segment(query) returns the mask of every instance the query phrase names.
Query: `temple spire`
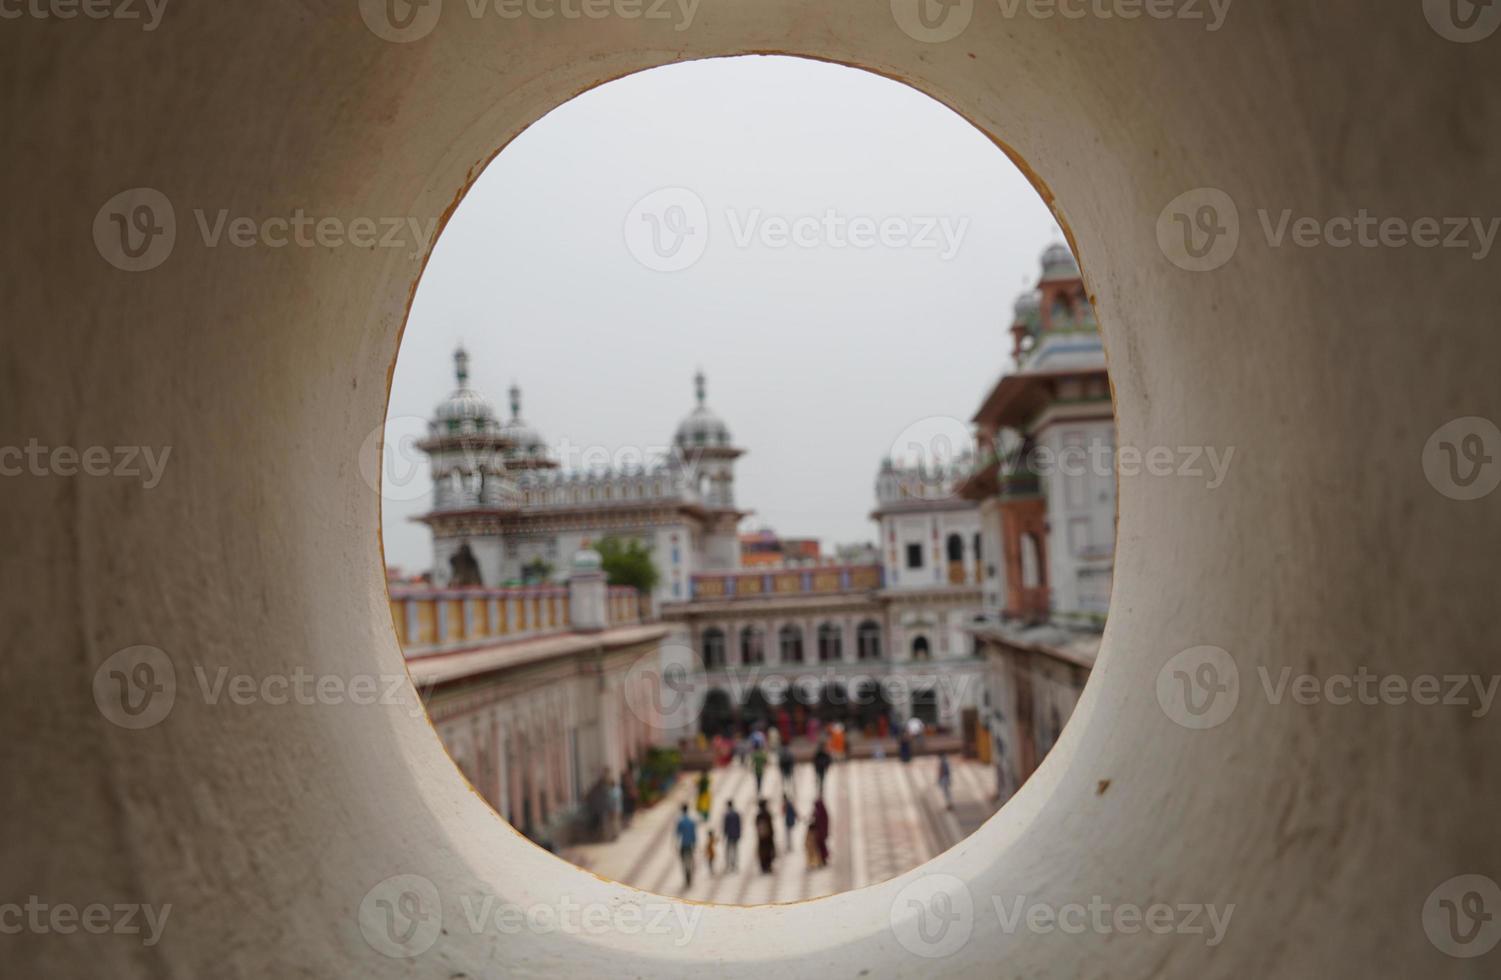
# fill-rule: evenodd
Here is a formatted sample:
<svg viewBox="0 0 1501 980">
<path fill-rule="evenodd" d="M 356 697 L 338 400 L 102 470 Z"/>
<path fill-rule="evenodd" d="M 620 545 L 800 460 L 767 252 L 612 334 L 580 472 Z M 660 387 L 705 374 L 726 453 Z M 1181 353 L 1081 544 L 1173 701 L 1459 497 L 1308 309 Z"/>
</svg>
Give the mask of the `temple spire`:
<svg viewBox="0 0 1501 980">
<path fill-rule="evenodd" d="M 461 343 L 456 349 L 454 354 L 455 370 L 457 382 L 460 388 L 466 387 L 469 379 L 469 355 Z"/>
<path fill-rule="evenodd" d="M 695 389 L 697 404 L 701 407 L 705 405 L 706 399 L 706 376 L 701 368 L 695 373 Z"/>
<path fill-rule="evenodd" d="M 521 390 L 518 385 L 514 381 L 509 389 L 510 405 L 513 420 L 519 420 L 521 416 Z"/>
</svg>

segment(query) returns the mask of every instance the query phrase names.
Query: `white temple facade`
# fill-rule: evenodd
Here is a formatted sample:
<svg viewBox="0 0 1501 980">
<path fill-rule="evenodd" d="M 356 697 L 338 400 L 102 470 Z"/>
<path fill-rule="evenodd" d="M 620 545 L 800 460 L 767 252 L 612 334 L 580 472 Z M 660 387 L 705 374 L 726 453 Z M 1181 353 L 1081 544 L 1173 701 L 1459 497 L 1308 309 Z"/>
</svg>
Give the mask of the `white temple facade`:
<svg viewBox="0 0 1501 980">
<path fill-rule="evenodd" d="M 468 354 L 461 348 L 455 352 L 456 389 L 438 406 L 421 447 L 429 456 L 434 488 L 432 511 L 417 518 L 431 528 L 433 543 L 433 583 L 436 587 L 535 584 L 565 580 L 569 558 L 586 545 L 607 537 L 639 541 L 650 550 L 660 577 L 652 598 L 655 603 L 686 599 L 696 572 L 737 568 L 739 561 L 738 523 L 744 514 L 735 508 L 734 464 L 743 451 L 735 447 L 726 424 L 706 406 L 706 380 L 701 371 L 695 379 L 696 405 L 677 428 L 668 458 L 634 468 L 566 472 L 557 465 L 540 433 L 522 419 L 519 388 L 510 388 L 510 420 L 501 421 L 490 402 L 471 385 Z"/>
</svg>

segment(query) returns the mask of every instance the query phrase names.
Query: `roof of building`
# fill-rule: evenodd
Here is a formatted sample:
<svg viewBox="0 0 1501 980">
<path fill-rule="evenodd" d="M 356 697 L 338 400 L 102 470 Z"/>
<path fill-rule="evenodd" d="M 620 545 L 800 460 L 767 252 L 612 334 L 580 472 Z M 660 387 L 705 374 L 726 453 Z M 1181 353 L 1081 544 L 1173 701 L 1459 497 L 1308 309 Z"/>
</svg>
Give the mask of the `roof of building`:
<svg viewBox="0 0 1501 980">
<path fill-rule="evenodd" d="M 706 376 L 701 370 L 695 374 L 696 405 L 690 414 L 682 420 L 677 429 L 674 440 L 677 445 L 686 448 L 730 448 L 733 442 L 727 424 L 706 405 Z"/>
<path fill-rule="evenodd" d="M 1052 624 L 1018 626 L 990 623 L 968 627 L 970 632 L 979 639 L 1055 658 L 1076 666 L 1093 669 L 1102 640 L 1102 633 L 1086 630 L 1075 630 Z"/>
<path fill-rule="evenodd" d="M 500 644 L 463 652 L 414 658 L 407 661 L 408 672 L 417 687 L 441 684 L 481 674 L 533 665 L 555 658 L 601 648 L 608 649 L 658 641 L 667 635 L 669 628 L 656 624 L 624 627 L 593 633 L 569 632 Z"/>
<path fill-rule="evenodd" d="M 434 414 L 436 420 L 451 431 L 495 432 L 500 429 L 493 404 L 469 384 L 469 355 L 463 347 L 459 346 L 454 353 L 456 388 L 450 395 L 436 406 Z"/>
</svg>

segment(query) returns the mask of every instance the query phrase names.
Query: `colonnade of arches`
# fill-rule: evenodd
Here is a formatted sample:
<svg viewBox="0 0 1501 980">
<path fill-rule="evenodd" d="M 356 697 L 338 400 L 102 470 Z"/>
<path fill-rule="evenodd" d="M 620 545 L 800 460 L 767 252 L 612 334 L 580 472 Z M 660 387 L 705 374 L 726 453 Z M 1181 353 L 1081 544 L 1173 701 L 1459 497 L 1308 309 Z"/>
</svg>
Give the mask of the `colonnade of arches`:
<svg viewBox="0 0 1501 980">
<path fill-rule="evenodd" d="M 847 684 L 832 680 L 817 685 L 793 684 L 785 691 L 768 692 L 759 686 L 749 688 L 739 700 L 733 691 L 717 686 L 708 690 L 699 719 L 700 730 L 706 737 L 742 735 L 757 728 L 776 726 L 791 734 L 807 732 L 811 720 L 824 727 L 836 723 L 875 738 L 894 732 L 899 721 L 913 715 L 933 727 L 939 723 L 940 701 L 938 690 L 934 685 L 896 694 L 877 681 L 868 679 Z"/>
<path fill-rule="evenodd" d="M 719 669 L 733 665 L 750 666 L 768 664 L 771 631 L 758 623 L 737 627 L 712 626 L 702 629 L 698 652 L 706 669 Z M 846 660 L 846 631 L 840 622 L 825 620 L 810 631 L 806 626 L 795 623 L 785 623 L 774 631 L 775 664 L 800 664 L 809 662 L 809 654 L 813 653 L 818 663 L 834 663 Z M 884 632 L 880 623 L 872 619 L 863 619 L 854 629 L 853 658 L 860 661 L 881 660 L 884 655 Z M 808 637 L 809 631 L 813 634 L 811 644 Z"/>
</svg>

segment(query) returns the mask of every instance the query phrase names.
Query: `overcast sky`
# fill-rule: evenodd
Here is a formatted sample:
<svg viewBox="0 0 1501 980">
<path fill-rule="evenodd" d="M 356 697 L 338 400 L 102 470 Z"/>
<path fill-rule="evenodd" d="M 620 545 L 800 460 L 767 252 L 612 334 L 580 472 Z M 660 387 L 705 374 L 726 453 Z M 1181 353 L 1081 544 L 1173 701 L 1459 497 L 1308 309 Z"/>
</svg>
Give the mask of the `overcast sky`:
<svg viewBox="0 0 1501 980">
<path fill-rule="evenodd" d="M 1008 363 L 1010 310 L 1017 294 L 1036 281 L 1041 250 L 1063 236 L 1035 191 L 995 146 L 950 110 L 902 84 L 852 69 L 783 57 L 747 57 L 673 65 L 607 84 L 565 104 L 517 138 L 482 175 L 443 233 L 417 292 L 395 372 L 387 439 L 413 434 L 454 386 L 452 351 L 461 340 L 471 354 L 473 383 L 503 413 L 511 382 L 523 389 L 523 416 L 552 444 L 568 443 L 573 461 L 662 449 L 693 404 L 692 374 L 701 366 L 708 376 L 708 401 L 746 451 L 737 468 L 737 502 L 755 513 L 742 525 L 839 544 L 873 540 L 873 481 L 882 457 L 924 435 L 967 421 Z M 408 519 L 429 506 L 427 474 L 395 480 L 388 460 L 383 533 L 389 562 L 413 573 L 431 564 L 428 530 Z"/>
</svg>

